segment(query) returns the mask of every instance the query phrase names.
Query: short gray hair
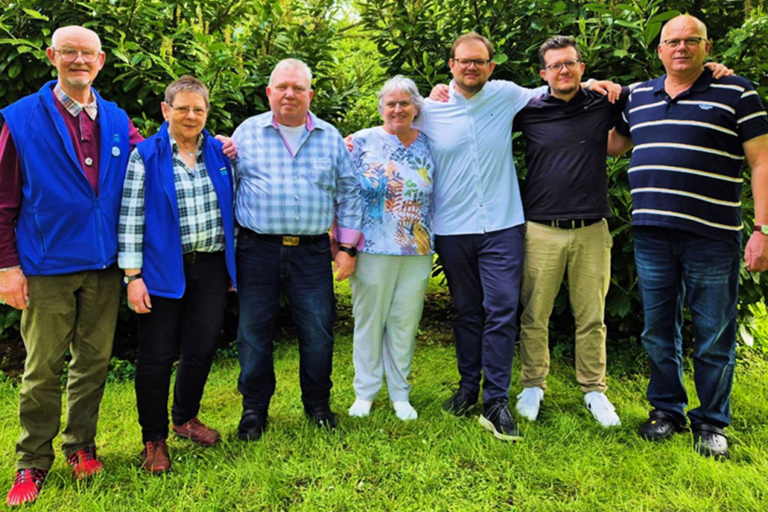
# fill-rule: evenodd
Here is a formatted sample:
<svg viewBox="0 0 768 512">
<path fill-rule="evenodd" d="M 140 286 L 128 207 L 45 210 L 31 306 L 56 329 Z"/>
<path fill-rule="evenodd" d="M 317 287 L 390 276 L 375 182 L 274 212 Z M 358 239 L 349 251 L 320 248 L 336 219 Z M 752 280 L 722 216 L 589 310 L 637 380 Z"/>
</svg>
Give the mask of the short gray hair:
<svg viewBox="0 0 768 512">
<path fill-rule="evenodd" d="M 409 94 L 418 112 L 421 111 L 424 101 L 423 97 L 420 94 L 414 81 L 401 75 L 396 75 L 396 76 L 388 80 L 381 89 L 378 94 L 378 108 L 380 113 L 383 113 L 384 99 L 385 97 L 396 92 L 401 92 Z"/>
<path fill-rule="evenodd" d="M 279 61 L 270 74 L 269 86 L 272 86 L 274 75 L 280 70 L 284 68 L 297 68 L 303 71 L 306 75 L 310 91 L 312 88 L 312 72 L 308 65 L 299 59 L 289 58 Z"/>
<path fill-rule="evenodd" d="M 209 107 L 209 93 L 206 86 L 198 79 L 188 75 L 183 75 L 166 87 L 164 100 L 167 105 L 172 105 L 176 95 L 180 93 L 195 93 L 201 95 L 204 99 L 207 110 Z"/>
</svg>

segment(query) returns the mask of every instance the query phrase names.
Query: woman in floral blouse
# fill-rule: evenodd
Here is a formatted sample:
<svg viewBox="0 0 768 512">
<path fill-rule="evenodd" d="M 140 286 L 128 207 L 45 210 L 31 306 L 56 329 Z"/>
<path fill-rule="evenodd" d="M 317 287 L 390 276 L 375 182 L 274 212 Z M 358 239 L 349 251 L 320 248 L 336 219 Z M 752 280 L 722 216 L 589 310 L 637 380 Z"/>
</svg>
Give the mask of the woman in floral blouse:
<svg viewBox="0 0 768 512">
<path fill-rule="evenodd" d="M 423 300 L 433 262 L 432 199 L 434 166 L 426 136 L 412 127 L 423 101 L 413 81 L 398 75 L 387 82 L 379 93 L 379 108 L 384 125 L 354 133 L 352 155 L 358 171 L 364 200 L 363 229 L 365 241 L 357 260 L 355 274 L 350 278 L 355 320 L 354 344 L 355 388 L 356 400 L 349 411 L 350 416 L 367 416 L 386 375 L 388 392 L 397 416 L 402 420 L 417 419 L 417 413 L 409 401 L 410 386 L 407 380 L 410 370 L 414 350 L 415 338 L 423 307 Z"/>
</svg>

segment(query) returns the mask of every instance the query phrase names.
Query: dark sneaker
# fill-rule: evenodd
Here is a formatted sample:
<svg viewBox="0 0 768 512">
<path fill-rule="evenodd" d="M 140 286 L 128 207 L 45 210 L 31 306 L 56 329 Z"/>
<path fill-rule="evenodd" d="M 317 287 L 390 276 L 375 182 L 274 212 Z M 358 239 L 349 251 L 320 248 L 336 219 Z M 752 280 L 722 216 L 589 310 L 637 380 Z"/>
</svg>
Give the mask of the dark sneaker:
<svg viewBox="0 0 768 512">
<path fill-rule="evenodd" d="M 305 407 L 305 412 L 314 422 L 319 427 L 328 430 L 335 430 L 337 425 L 337 421 L 335 416 L 327 403 L 309 408 Z"/>
<path fill-rule="evenodd" d="M 17 470 L 15 477 L 14 483 L 7 496 L 6 502 L 8 506 L 15 506 L 36 501 L 47 475 L 48 470 L 39 468 L 28 468 Z"/>
<path fill-rule="evenodd" d="M 693 433 L 694 447 L 695 451 L 704 456 L 719 459 L 728 457 L 728 447 L 727 436 L 723 430 L 712 425 L 702 423 L 692 427 Z"/>
<path fill-rule="evenodd" d="M 483 427 L 492 432 L 497 439 L 508 441 L 517 441 L 523 439 L 518 428 L 513 419 L 508 406 L 508 401 L 502 398 L 485 403 L 483 409 L 483 413 L 479 418 L 479 422 Z"/>
<path fill-rule="evenodd" d="M 649 419 L 640 427 L 639 432 L 640 437 L 649 441 L 658 441 L 672 437 L 676 433 L 685 430 L 685 426 L 679 423 L 672 414 L 654 408 L 649 414 Z"/>
<path fill-rule="evenodd" d="M 268 409 L 247 409 L 249 410 L 244 410 L 238 428 L 238 438 L 245 441 L 254 441 L 260 439 L 260 438 L 266 429 L 268 421 Z"/>
<path fill-rule="evenodd" d="M 477 394 L 462 386 L 460 386 L 456 392 L 443 405 L 443 410 L 455 416 L 464 416 L 468 414 L 473 407 L 477 404 L 478 398 Z"/>
<path fill-rule="evenodd" d="M 83 479 L 93 475 L 101 471 L 104 466 L 97 458 L 95 446 L 90 446 L 77 451 L 67 456 L 67 462 L 72 468 L 74 474 L 77 479 Z"/>
<path fill-rule="evenodd" d="M 141 452 L 142 468 L 151 474 L 158 475 L 170 470 L 171 466 L 171 461 L 169 455 L 167 444 L 165 439 L 157 441 L 152 441 L 145 443 L 145 449 Z"/>
<path fill-rule="evenodd" d="M 195 417 L 182 425 L 178 426 L 174 424 L 172 429 L 176 436 L 188 439 L 197 444 L 204 447 L 209 447 L 218 443 L 221 439 L 219 432 L 203 424 L 199 419 Z"/>
</svg>

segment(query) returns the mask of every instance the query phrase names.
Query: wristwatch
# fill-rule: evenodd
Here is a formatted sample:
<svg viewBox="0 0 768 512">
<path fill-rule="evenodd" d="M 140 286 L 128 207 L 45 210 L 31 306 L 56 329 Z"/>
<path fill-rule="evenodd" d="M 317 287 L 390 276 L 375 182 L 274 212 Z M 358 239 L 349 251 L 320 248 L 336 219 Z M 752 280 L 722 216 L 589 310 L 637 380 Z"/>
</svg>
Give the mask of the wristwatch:
<svg viewBox="0 0 768 512">
<path fill-rule="evenodd" d="M 141 275 L 143 274 L 139 273 L 131 276 L 124 276 L 123 279 L 124 284 L 127 285 L 136 280 L 141 279 L 144 277 Z"/>
<path fill-rule="evenodd" d="M 764 225 L 756 224 L 755 223 L 753 231 L 762 233 L 764 235 L 768 235 L 768 225 Z"/>
<path fill-rule="evenodd" d="M 353 247 L 339 246 L 339 250 L 346 253 L 351 257 L 356 257 L 358 252 L 357 248 Z"/>
</svg>

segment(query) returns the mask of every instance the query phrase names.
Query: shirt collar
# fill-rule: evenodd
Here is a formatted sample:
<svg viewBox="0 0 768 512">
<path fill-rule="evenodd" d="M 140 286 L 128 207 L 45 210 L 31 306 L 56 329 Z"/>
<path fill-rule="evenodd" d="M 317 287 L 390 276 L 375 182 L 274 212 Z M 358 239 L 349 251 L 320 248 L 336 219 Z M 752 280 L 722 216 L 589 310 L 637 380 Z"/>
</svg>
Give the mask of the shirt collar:
<svg viewBox="0 0 768 512">
<path fill-rule="evenodd" d="M 263 127 L 271 126 L 276 129 L 279 129 L 277 121 L 271 111 L 269 116 L 264 116 L 260 119 L 258 119 L 258 124 Z M 322 128 L 316 121 L 314 114 L 310 111 L 308 111 L 305 125 L 304 126 L 307 131 L 311 131 L 317 128 Z"/>
<path fill-rule="evenodd" d="M 584 89 L 580 85 L 574 97 L 571 100 L 567 102 L 551 94 L 551 86 L 546 93 L 541 96 L 541 100 L 546 103 L 551 104 L 562 104 L 566 103 L 571 104 L 579 104 L 585 100 L 587 96 Z"/>
<path fill-rule="evenodd" d="M 178 144 L 173 137 L 170 131 L 170 128 L 168 128 L 168 139 L 172 149 L 174 155 L 179 154 L 180 148 Z M 202 143 L 203 135 L 204 134 L 200 133 L 197 140 L 196 149 L 196 154 L 199 153 L 200 148 Z"/>
<path fill-rule="evenodd" d="M 81 104 L 67 95 L 58 82 L 55 86 L 53 91 L 57 98 L 69 113 L 74 117 L 78 117 L 82 111 L 85 111 L 89 118 L 95 121 L 98 113 L 98 104 L 95 96 L 91 92 L 92 101 L 86 105 Z"/>
<path fill-rule="evenodd" d="M 713 80 L 713 75 L 711 71 L 705 68 L 701 74 L 690 88 L 689 92 L 704 92 L 708 90 Z M 652 81 L 653 93 L 656 94 L 664 91 L 665 80 L 667 75 L 665 74 Z"/>
<path fill-rule="evenodd" d="M 451 80 L 449 87 L 449 93 L 451 97 L 465 101 L 469 101 L 482 97 L 485 91 L 485 83 L 483 86 L 475 95 L 468 99 L 464 96 L 456 89 L 455 84 L 455 80 Z"/>
</svg>

